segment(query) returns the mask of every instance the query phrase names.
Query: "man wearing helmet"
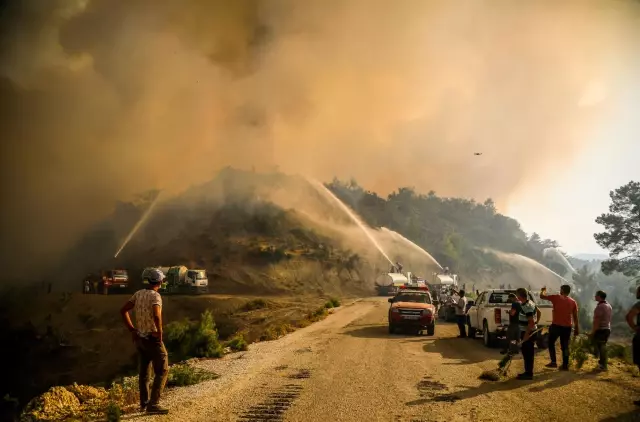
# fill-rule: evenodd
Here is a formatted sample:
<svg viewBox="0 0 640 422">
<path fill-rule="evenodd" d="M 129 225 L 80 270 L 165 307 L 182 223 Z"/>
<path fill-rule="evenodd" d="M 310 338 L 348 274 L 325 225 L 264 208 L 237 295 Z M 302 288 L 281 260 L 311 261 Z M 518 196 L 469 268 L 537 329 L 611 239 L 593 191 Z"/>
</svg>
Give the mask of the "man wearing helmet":
<svg viewBox="0 0 640 422">
<path fill-rule="evenodd" d="M 159 400 L 168 376 L 168 355 L 163 342 L 162 313 L 162 299 L 158 291 L 165 277 L 161 270 L 155 269 L 149 273 L 148 278 L 149 283 L 146 289 L 138 290 L 121 309 L 121 314 L 126 327 L 132 334 L 133 340 L 136 345 L 139 359 L 139 374 L 140 410 L 152 414 L 165 414 L 169 411 L 159 406 Z M 149 379 L 150 365 L 154 369 L 154 379 L 152 389 L 149 395 Z M 133 309 L 135 313 L 137 328 L 133 326 L 129 313 Z"/>
</svg>

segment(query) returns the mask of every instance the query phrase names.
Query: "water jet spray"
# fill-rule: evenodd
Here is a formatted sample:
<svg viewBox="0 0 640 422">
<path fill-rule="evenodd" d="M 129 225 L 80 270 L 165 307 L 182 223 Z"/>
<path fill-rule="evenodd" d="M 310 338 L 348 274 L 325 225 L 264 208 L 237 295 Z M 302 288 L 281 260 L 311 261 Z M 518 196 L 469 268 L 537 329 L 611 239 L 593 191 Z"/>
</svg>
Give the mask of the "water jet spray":
<svg viewBox="0 0 640 422">
<path fill-rule="evenodd" d="M 161 194 L 161 191 L 160 191 L 139 220 L 133 228 L 125 239 L 123 243 L 117 251 L 114 256 L 116 259 L 118 256 L 140 228 L 146 221 L 149 217 L 153 209 L 158 201 Z"/>
<path fill-rule="evenodd" d="M 423 254 L 439 267 L 440 269 L 444 269 L 443 268 L 432 255 L 415 243 L 405 237 L 394 231 L 386 228 L 382 226 L 381 231 L 387 233 L 393 238 L 399 241 L 406 243 L 407 245 Z"/>
<path fill-rule="evenodd" d="M 391 265 L 395 265 L 376 240 L 371 233 L 370 229 L 357 217 L 349 207 L 345 204 L 327 188 L 321 183 L 307 178 L 307 181 L 319 192 L 336 203 L 363 232 L 371 242 Z"/>
</svg>

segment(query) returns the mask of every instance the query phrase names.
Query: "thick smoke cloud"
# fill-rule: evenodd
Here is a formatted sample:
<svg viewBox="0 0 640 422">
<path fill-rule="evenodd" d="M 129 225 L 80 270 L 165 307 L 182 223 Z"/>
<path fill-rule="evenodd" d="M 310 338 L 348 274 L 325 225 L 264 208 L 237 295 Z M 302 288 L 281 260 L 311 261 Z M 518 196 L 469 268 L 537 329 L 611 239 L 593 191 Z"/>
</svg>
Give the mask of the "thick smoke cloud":
<svg viewBox="0 0 640 422">
<path fill-rule="evenodd" d="M 605 122 L 626 82 L 621 71 L 631 63 L 638 9 L 631 3 L 607 1 L 519 2 L 500 0 L 486 2 L 350 0 L 295 1 L 291 0 L 55 0 L 10 2 L 2 11 L 0 86 L 2 128 L 3 266 L 9 272 L 28 267 L 35 261 L 51 260 L 89 225 L 110 212 L 115 201 L 154 187 L 176 192 L 209 178 L 223 166 L 287 171 L 323 179 L 352 176 L 368 188 L 384 193 L 404 184 L 444 194 L 494 198 L 499 206 L 515 191 L 535 181 L 536 175 L 565 163 L 587 136 Z"/>
</svg>

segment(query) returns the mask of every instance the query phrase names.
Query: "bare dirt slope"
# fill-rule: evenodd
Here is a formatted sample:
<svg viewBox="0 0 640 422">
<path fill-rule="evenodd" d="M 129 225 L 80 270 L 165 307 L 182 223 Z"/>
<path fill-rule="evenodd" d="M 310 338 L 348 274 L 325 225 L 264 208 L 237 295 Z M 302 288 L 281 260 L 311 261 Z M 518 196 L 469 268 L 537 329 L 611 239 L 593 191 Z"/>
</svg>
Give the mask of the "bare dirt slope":
<svg viewBox="0 0 640 422">
<path fill-rule="evenodd" d="M 546 352 L 537 357 L 537 374 L 534 381 L 509 380 L 495 384 L 481 381 L 477 378 L 485 369 L 494 369 L 500 356 L 497 350 L 484 348 L 479 341 L 455 338 L 457 333 L 454 325 L 439 324 L 435 338 L 387 334 L 386 325 L 387 304 L 382 297 L 361 301 L 341 309 L 327 319 L 276 341 L 254 344 L 248 352 L 228 356 L 221 360 L 203 361 L 198 364 L 222 375 L 218 380 L 169 392 L 163 402 L 173 411 L 169 416 L 147 417 L 131 414 L 130 419 L 173 421 L 251 421 L 269 420 L 300 421 L 489 421 L 497 420 L 524 421 L 538 420 L 567 421 L 640 420 L 631 400 L 640 396 L 640 380 L 614 367 L 609 374 L 561 373 L 541 368 L 547 361 Z M 512 376 L 522 369 L 522 361 L 516 360 L 511 369 Z"/>
</svg>

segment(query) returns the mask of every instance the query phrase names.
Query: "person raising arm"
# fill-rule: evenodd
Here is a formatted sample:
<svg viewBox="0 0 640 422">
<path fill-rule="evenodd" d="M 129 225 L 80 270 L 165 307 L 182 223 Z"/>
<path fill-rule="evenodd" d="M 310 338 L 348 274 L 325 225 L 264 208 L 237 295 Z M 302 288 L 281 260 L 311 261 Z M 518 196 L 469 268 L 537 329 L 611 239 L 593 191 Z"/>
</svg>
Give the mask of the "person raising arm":
<svg viewBox="0 0 640 422">
<path fill-rule="evenodd" d="M 557 368 L 555 343 L 559 338 L 562 354 L 562 362 L 561 370 L 568 370 L 569 358 L 569 343 L 573 326 L 575 336 L 579 335 L 578 310 L 578 306 L 575 300 L 570 297 L 571 287 L 565 284 L 561 286 L 560 295 L 547 295 L 546 290 L 546 286 L 542 288 L 540 294 L 541 299 L 547 300 L 553 304 L 553 314 L 552 323 L 549 329 L 549 349 L 550 363 L 545 366 L 549 368 Z"/>
</svg>

